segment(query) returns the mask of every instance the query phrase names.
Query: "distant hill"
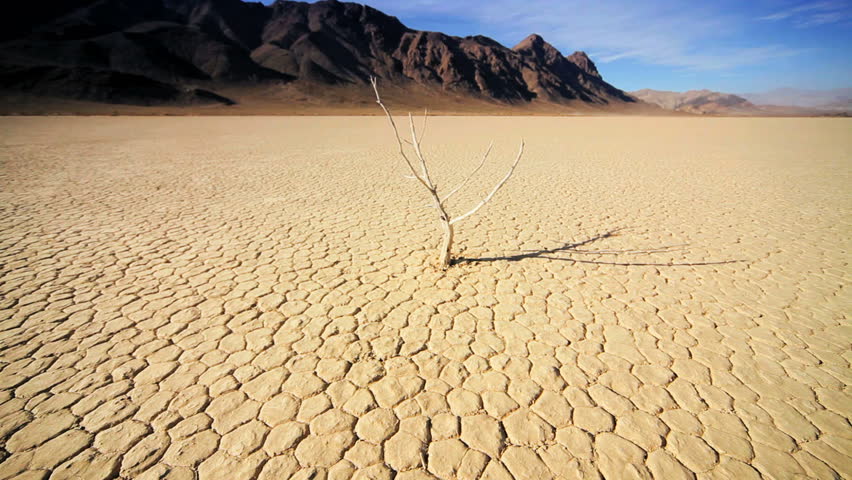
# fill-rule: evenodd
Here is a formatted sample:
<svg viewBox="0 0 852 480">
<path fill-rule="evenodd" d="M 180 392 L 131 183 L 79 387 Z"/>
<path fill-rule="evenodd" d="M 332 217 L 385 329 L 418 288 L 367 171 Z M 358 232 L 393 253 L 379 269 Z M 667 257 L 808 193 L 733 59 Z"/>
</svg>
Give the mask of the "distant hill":
<svg viewBox="0 0 852 480">
<path fill-rule="evenodd" d="M 845 88 L 825 90 L 811 90 L 788 88 L 782 88 L 760 93 L 745 93 L 740 95 L 758 105 L 772 105 L 782 107 L 789 107 L 812 108 L 829 111 L 852 111 L 852 88 Z"/>
<path fill-rule="evenodd" d="M 755 113 L 760 110 L 745 98 L 736 95 L 706 90 L 694 90 L 683 92 L 662 91 L 647 89 L 631 92 L 629 94 L 642 101 L 656 105 L 669 110 L 698 114 L 742 114 Z"/>
<path fill-rule="evenodd" d="M 661 91 L 649 89 L 638 90 L 630 93 L 636 99 L 668 110 L 696 114 L 731 115 L 761 115 L 776 116 L 801 115 L 812 116 L 835 115 L 852 115 L 852 88 L 848 89 L 816 90 L 780 89 L 767 92 L 738 95 L 707 90 L 695 90 L 684 92 Z"/>
<path fill-rule="evenodd" d="M 539 36 L 533 34 L 512 49 L 484 36 L 456 37 L 437 32 L 416 31 L 405 26 L 398 19 L 367 6 L 330 0 L 311 3 L 278 0 L 270 6 L 236 0 L 48 0 L 29 5 L 16 21 L 6 16 L 0 36 L 0 94 L 135 105 L 240 103 L 246 99 L 266 105 L 306 102 L 345 101 L 362 95 L 372 74 L 381 78 L 386 88 L 412 95 L 437 96 L 511 106 L 538 105 L 585 105 L 595 107 L 635 103 L 635 99 L 603 80 L 592 60 L 582 51 L 565 56 Z"/>
</svg>

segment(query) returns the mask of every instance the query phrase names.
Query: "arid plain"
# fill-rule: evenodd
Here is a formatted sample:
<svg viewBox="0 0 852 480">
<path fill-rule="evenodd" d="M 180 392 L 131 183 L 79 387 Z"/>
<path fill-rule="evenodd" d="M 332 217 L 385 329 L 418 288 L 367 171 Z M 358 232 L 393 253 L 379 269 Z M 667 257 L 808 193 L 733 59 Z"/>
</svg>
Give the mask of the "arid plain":
<svg viewBox="0 0 852 480">
<path fill-rule="evenodd" d="M 852 478 L 850 279 L 852 220 L 852 121 L 845 119 L 659 118 L 625 117 L 433 117 L 423 144 L 439 186 L 450 187 L 474 167 L 490 139 L 497 141 L 493 155 L 469 190 L 453 199 L 454 213 L 468 208 L 505 173 L 523 136 L 528 153 L 503 191 L 455 232 L 460 263 L 444 273 L 433 268 L 440 231 L 424 191 L 407 178 L 384 117 L 6 117 L 0 123 L 0 478 L 278 479 L 293 478 L 453 479 L 650 478 L 654 479 Z"/>
</svg>

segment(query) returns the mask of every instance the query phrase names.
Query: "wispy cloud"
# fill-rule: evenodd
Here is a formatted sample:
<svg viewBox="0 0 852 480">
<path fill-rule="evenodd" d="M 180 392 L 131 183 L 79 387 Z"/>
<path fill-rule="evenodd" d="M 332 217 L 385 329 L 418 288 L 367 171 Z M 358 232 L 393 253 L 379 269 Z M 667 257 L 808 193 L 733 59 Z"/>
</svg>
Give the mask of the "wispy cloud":
<svg viewBox="0 0 852 480">
<path fill-rule="evenodd" d="M 627 58 L 634 58 L 656 64 L 699 71 L 727 70 L 764 63 L 775 59 L 791 57 L 805 53 L 809 49 L 791 48 L 779 45 L 771 45 L 755 47 L 736 47 L 721 49 L 716 49 L 707 53 L 687 52 L 689 53 L 675 52 L 664 57 L 647 55 L 640 51 L 629 51 L 612 55 L 605 55 L 598 57 L 601 63 L 606 63 Z"/>
<path fill-rule="evenodd" d="M 852 20 L 852 2 L 844 1 L 820 1 L 818 2 L 809 2 L 800 4 L 776 11 L 770 14 L 764 16 L 758 17 L 758 20 L 774 22 L 783 21 L 790 21 L 794 27 L 805 28 L 837 23 Z"/>
<path fill-rule="evenodd" d="M 742 33 L 753 20 L 747 16 L 734 14 L 725 1 L 690 4 L 688 9 L 680 0 L 662 0 L 642 2 L 631 0 L 610 0 L 605 2 L 594 0 L 559 1 L 547 0 L 474 0 L 450 2 L 443 0 L 410 0 L 404 3 L 393 0 L 374 0 L 371 5 L 414 16 L 423 15 L 459 18 L 484 26 L 488 33 L 504 41 L 518 41 L 534 31 L 559 48 L 566 50 L 579 49 L 596 52 L 595 59 L 604 63 L 630 59 L 641 63 L 695 70 L 722 70 L 757 64 L 800 54 L 802 50 L 778 44 L 732 44 L 730 39 Z M 820 13 L 829 13 L 825 10 L 814 10 Z"/>
</svg>

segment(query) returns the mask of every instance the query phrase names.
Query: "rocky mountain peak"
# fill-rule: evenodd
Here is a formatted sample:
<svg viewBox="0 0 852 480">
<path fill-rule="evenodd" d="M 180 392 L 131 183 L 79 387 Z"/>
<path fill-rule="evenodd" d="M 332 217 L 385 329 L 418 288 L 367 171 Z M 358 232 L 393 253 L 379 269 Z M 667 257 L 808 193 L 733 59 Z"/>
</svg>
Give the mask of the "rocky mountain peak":
<svg viewBox="0 0 852 480">
<path fill-rule="evenodd" d="M 551 62 L 556 58 L 561 56 L 559 50 L 543 39 L 544 38 L 537 34 L 531 34 L 512 49 L 519 53 L 532 56 L 538 59 Z"/>
<path fill-rule="evenodd" d="M 574 53 L 566 57 L 568 61 L 574 64 L 587 74 L 597 78 L 602 78 L 594 63 L 584 51 L 575 51 Z"/>
</svg>

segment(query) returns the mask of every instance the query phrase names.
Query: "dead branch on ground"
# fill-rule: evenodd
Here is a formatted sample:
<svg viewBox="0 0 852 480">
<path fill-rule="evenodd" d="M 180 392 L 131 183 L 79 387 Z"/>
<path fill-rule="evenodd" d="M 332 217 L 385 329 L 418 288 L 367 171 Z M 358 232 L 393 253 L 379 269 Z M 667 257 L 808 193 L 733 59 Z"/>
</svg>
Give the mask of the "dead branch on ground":
<svg viewBox="0 0 852 480">
<path fill-rule="evenodd" d="M 514 172 L 523 155 L 525 145 L 522 139 L 517 156 L 506 174 L 481 201 L 466 213 L 453 217 L 447 212 L 446 205 L 447 200 L 464 187 L 482 167 L 487 159 L 493 146 L 493 142 L 490 144 L 477 167 L 457 186 L 444 195 L 439 195 L 437 187 L 430 175 L 426 160 L 421 148 L 421 143 L 425 132 L 428 115 L 428 111 L 424 112 L 423 127 L 418 138 L 413 116 L 408 113 L 411 140 L 402 139 L 394 119 L 380 97 L 376 77 L 371 77 L 370 81 L 376 96 L 376 102 L 382 109 L 388 119 L 398 146 L 400 156 L 408 168 L 411 176 L 406 178 L 416 179 L 428 192 L 431 198 L 433 207 L 437 210 L 443 233 L 443 239 L 440 249 L 438 266 L 443 269 L 447 269 L 452 263 L 452 248 L 454 237 L 454 225 L 474 214 L 490 201 L 499 190 L 503 187 Z M 404 143 L 409 145 L 413 151 L 415 160 L 405 151 Z M 419 161 L 419 170 L 415 165 Z"/>
</svg>

